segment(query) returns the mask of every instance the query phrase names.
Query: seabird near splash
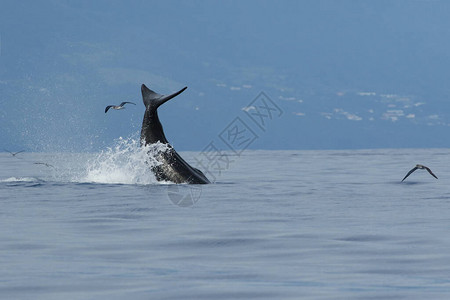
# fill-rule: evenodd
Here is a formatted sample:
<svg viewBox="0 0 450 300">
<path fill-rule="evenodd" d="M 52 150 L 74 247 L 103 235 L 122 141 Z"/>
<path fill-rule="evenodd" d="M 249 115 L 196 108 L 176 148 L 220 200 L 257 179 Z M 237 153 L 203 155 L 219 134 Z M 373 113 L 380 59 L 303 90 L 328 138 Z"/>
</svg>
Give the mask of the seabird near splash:
<svg viewBox="0 0 450 300">
<path fill-rule="evenodd" d="M 136 105 L 135 103 L 131 102 L 122 102 L 121 104 L 116 106 L 117 105 L 112 105 L 106 106 L 105 111 L 106 114 L 107 112 L 110 108 L 117 110 L 120 110 L 125 108 L 124 105 L 128 103 L 131 104 Z"/>
<path fill-rule="evenodd" d="M 47 163 L 41 162 L 36 162 L 33 164 L 40 165 L 45 165 L 47 167 L 56 168 L 52 165 Z"/>
<path fill-rule="evenodd" d="M 424 169 L 428 171 L 431 175 L 437 179 L 439 178 L 431 171 L 431 169 L 423 165 L 417 164 L 414 168 L 410 170 L 402 180 L 402 182 L 411 174 L 418 169 Z"/>
</svg>

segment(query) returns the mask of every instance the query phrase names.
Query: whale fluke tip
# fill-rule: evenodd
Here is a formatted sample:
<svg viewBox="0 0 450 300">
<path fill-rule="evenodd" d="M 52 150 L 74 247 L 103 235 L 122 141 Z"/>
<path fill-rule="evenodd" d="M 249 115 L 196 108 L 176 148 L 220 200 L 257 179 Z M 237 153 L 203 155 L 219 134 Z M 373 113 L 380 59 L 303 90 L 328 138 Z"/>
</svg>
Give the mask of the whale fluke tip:
<svg viewBox="0 0 450 300">
<path fill-rule="evenodd" d="M 155 109 L 164 103 L 171 99 L 180 94 L 185 90 L 187 89 L 187 86 L 176 92 L 168 95 L 162 95 L 155 92 L 151 90 L 144 84 L 141 85 L 141 89 L 144 105 L 147 107 L 153 107 L 153 109 Z"/>
</svg>

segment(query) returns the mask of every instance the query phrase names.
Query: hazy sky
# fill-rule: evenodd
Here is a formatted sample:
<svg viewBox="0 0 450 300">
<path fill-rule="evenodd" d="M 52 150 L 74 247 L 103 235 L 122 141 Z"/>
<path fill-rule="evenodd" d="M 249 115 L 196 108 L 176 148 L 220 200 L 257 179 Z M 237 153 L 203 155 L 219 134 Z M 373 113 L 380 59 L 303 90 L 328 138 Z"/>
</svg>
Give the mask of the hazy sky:
<svg viewBox="0 0 450 300">
<path fill-rule="evenodd" d="M 139 134 L 144 110 L 140 93 L 142 83 L 161 93 L 169 93 L 188 85 L 184 93 L 161 107 L 160 116 L 168 139 L 180 150 L 202 150 L 213 142 L 227 146 L 221 135 L 236 124 L 236 118 L 256 137 L 248 147 L 259 149 L 326 149 L 392 147 L 450 147 L 445 137 L 450 127 L 450 86 L 447 82 L 450 77 L 450 1 L 151 1 L 17 1 L 1 0 L 0 5 L 0 149 L 39 151 L 98 151 L 114 143 L 114 139 Z M 119 111 L 104 112 L 104 106 L 132 100 L 138 104 Z M 273 116 L 262 110 L 261 91 L 279 110 Z M 257 112 L 265 123 L 262 127 L 252 118 Z"/>
</svg>

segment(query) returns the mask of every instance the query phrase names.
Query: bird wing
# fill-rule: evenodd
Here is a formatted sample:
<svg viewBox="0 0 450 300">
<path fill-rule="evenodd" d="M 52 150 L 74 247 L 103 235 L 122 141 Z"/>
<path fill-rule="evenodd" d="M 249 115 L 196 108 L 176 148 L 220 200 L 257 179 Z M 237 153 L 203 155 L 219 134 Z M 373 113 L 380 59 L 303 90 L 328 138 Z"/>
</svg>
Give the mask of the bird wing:
<svg viewBox="0 0 450 300">
<path fill-rule="evenodd" d="M 54 166 L 47 163 L 39 162 L 35 162 L 34 164 L 42 165 L 46 165 L 44 166 L 55 168 Z"/>
<path fill-rule="evenodd" d="M 131 102 L 123 102 L 118 106 L 123 106 L 128 103 L 131 104 L 137 105 L 135 103 Z"/>
<path fill-rule="evenodd" d="M 4 149 L 4 151 L 9 152 L 7 153 L 13 154 L 11 151 Z"/>
<path fill-rule="evenodd" d="M 114 106 L 112 105 L 108 105 L 110 106 L 106 106 L 105 111 L 106 114 L 108 110 L 112 107 Z"/>
<path fill-rule="evenodd" d="M 431 175 L 437 179 L 439 178 L 432 172 L 430 168 L 426 167 L 425 168 Z"/>
<path fill-rule="evenodd" d="M 416 170 L 418 169 L 418 167 L 414 167 L 414 168 L 410 170 L 402 180 L 401 182 L 402 182 L 412 173 Z"/>
<path fill-rule="evenodd" d="M 22 151 L 16 152 L 12 155 L 16 155 L 20 153 L 25 152 L 25 150 L 20 150 Z"/>
</svg>

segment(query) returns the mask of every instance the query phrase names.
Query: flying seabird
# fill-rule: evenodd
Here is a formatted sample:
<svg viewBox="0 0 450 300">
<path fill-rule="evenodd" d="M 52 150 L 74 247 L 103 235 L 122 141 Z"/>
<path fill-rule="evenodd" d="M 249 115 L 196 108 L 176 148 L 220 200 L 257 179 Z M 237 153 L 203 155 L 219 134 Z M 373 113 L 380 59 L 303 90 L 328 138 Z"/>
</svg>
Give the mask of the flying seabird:
<svg viewBox="0 0 450 300">
<path fill-rule="evenodd" d="M 135 103 L 131 102 L 122 102 L 121 104 L 117 106 L 115 105 L 110 105 L 105 108 L 105 113 L 107 113 L 107 111 L 111 108 L 115 109 L 116 110 L 124 109 L 125 108 L 124 105 L 128 103 L 136 105 Z"/>
<path fill-rule="evenodd" d="M 42 165 L 46 165 L 44 166 L 55 168 L 53 165 L 47 163 L 41 162 L 35 162 L 34 164 Z"/>
<path fill-rule="evenodd" d="M 414 168 L 410 170 L 402 180 L 402 182 L 411 174 L 416 170 L 419 169 L 426 169 L 431 175 L 437 179 L 439 178 L 434 174 L 433 173 L 430 169 L 430 168 L 427 167 L 423 165 L 417 164 Z"/>
<path fill-rule="evenodd" d="M 8 150 L 4 149 L 5 151 L 9 153 L 14 157 L 18 154 L 24 152 L 26 151 L 24 150 L 16 152 L 12 152 Z"/>
</svg>

